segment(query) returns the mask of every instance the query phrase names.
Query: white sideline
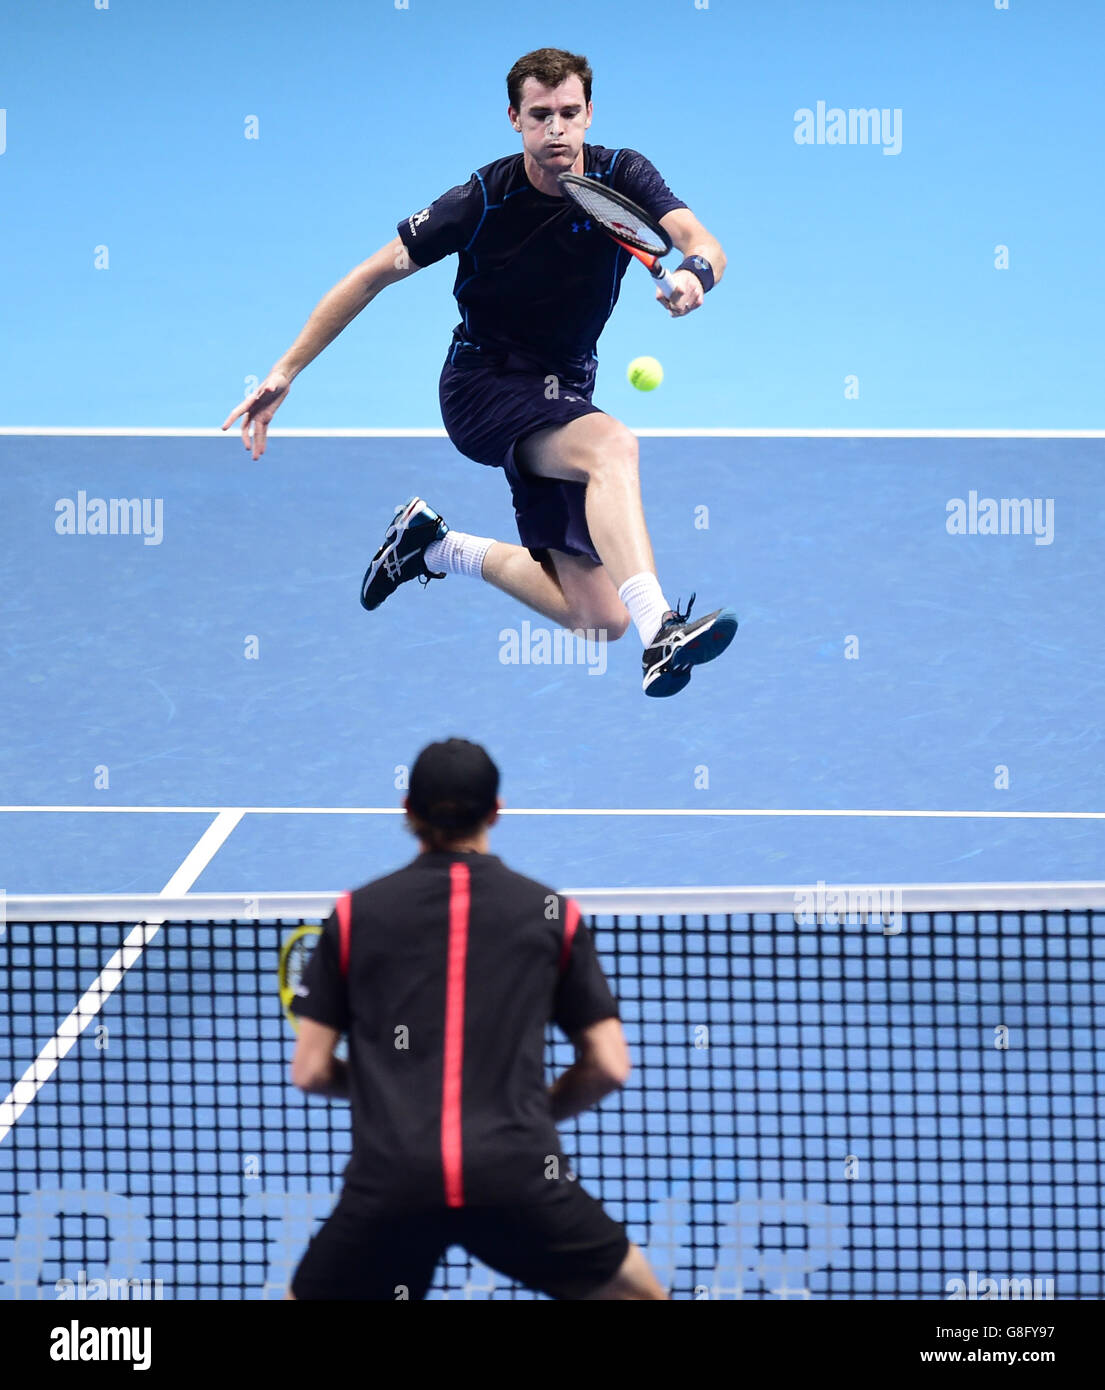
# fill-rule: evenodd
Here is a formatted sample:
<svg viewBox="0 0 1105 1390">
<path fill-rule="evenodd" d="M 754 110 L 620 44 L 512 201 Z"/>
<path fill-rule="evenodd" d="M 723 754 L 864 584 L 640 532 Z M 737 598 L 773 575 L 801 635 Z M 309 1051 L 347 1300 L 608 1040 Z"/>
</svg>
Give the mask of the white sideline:
<svg viewBox="0 0 1105 1390">
<path fill-rule="evenodd" d="M 857 818 L 909 818 L 1012 820 L 1105 820 L 1105 811 L 1009 811 L 904 809 L 728 808 L 507 808 L 500 811 L 503 816 L 600 817 L 694 817 Z M 0 806 L 0 813 L 220 814 L 224 808 L 210 806 L 166 806 L 14 804 Z M 404 814 L 402 807 L 317 807 L 253 806 L 238 808 L 237 815 L 373 815 L 396 816 Z"/>
<path fill-rule="evenodd" d="M 163 919 L 136 925 L 44 1047 L 0 1105 L 0 1144 L 4 1141 L 14 1124 L 33 1101 L 100 1010 L 161 927 Z M 166 884 L 160 896 L 174 898 L 188 891 L 240 821 L 242 814 L 240 810 L 225 809 L 220 811 Z"/>
<path fill-rule="evenodd" d="M 650 438 L 774 438 L 849 439 L 853 438 L 950 439 L 1104 439 L 1105 430 L 1097 429 L 906 428 L 676 427 L 629 427 L 636 436 Z M 31 426 L 0 426 L 0 436 L 238 438 L 238 429 L 225 432 L 217 427 Z M 437 428 L 279 428 L 268 431 L 268 438 L 447 438 L 446 430 Z"/>
</svg>

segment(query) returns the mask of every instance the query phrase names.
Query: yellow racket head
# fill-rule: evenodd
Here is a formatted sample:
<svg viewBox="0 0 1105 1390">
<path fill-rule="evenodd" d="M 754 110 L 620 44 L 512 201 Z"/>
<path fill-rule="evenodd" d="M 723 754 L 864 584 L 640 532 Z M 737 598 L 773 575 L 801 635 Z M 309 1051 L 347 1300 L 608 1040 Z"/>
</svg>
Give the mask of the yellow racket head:
<svg viewBox="0 0 1105 1390">
<path fill-rule="evenodd" d="M 294 1031 L 298 1031 L 298 1021 L 291 1008 L 306 963 L 313 951 L 322 929 L 321 924 L 303 924 L 286 937 L 281 947 L 278 968 L 278 981 L 280 1002 L 286 1018 Z"/>
</svg>

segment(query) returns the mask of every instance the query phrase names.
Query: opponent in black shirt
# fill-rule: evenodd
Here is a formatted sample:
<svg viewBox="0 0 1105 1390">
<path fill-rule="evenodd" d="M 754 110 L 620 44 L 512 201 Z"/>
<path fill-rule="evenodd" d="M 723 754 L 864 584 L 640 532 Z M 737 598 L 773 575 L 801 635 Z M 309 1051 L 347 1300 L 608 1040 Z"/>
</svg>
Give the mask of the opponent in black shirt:
<svg viewBox="0 0 1105 1390">
<path fill-rule="evenodd" d="M 425 501 L 416 497 L 396 510 L 362 584 L 362 604 L 373 611 L 404 582 L 460 574 L 483 578 L 560 625 L 601 640 L 618 638 L 633 621 L 644 646 L 644 690 L 651 696 L 673 695 L 689 683 L 692 668 L 722 653 L 737 629 L 736 616 L 726 608 L 694 620 L 671 609 L 658 581 L 641 501 L 636 437 L 593 403 L 597 340 L 614 307 L 630 257 L 561 194 L 557 175 L 570 169 L 627 195 L 660 222 L 686 259 L 672 275 L 677 287 L 670 300 L 658 289 L 657 300 L 674 319 L 698 309 L 726 266 L 721 247 L 639 151 L 584 144 L 592 116 L 590 67 L 582 56 L 544 48 L 519 59 L 508 75 L 509 121 L 522 138 L 522 152 L 492 162 L 399 223 L 397 236 L 343 280 L 319 303 L 300 336 L 261 385 L 226 419 L 224 429 L 240 417 L 243 440 L 256 459 L 264 450 L 268 425 L 295 377 L 382 289 L 453 253 L 458 259 L 454 290 L 461 316 L 441 370 L 439 394 L 445 429 L 460 452 L 479 463 L 502 468 L 510 483 L 521 547 L 451 529 Z"/>
<path fill-rule="evenodd" d="M 312 1242 L 292 1281 L 292 1296 L 313 1299 L 423 1298 L 446 1247 L 459 1243 L 493 1269 L 557 1298 L 664 1298 L 642 1254 L 574 1177 L 555 1123 L 593 1104 L 625 1080 L 630 1066 L 616 1006 L 575 903 L 510 870 L 488 852 L 487 830 L 497 817 L 498 772 L 482 747 L 456 739 L 424 749 L 412 771 L 407 807 L 423 849 L 411 865 L 340 898 L 307 967 L 293 1007 L 301 1021 L 292 1079 L 305 1090 L 352 1100 L 353 1148 L 339 1205 Z M 550 1020 L 576 1043 L 578 1061 L 549 1088 L 544 1075 L 545 1033 Z M 349 1038 L 349 1063 L 336 1061 L 334 1049 L 342 1033 Z"/>
</svg>

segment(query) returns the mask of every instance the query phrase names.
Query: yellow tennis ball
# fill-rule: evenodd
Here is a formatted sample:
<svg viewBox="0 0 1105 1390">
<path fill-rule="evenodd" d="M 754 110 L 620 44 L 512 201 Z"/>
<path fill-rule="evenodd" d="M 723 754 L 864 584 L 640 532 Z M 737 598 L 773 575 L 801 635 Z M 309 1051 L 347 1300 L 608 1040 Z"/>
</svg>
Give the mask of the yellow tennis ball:
<svg viewBox="0 0 1105 1390">
<path fill-rule="evenodd" d="M 656 358 L 649 356 L 642 356 L 633 360 L 628 367 L 627 376 L 629 381 L 637 390 L 650 391 L 654 389 L 663 381 L 663 369 L 660 363 Z"/>
</svg>

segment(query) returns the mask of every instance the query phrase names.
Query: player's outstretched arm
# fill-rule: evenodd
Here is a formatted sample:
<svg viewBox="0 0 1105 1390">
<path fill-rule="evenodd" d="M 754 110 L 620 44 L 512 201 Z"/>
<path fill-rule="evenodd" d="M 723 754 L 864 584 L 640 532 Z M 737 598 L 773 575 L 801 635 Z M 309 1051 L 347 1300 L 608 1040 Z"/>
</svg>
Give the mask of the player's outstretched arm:
<svg viewBox="0 0 1105 1390">
<path fill-rule="evenodd" d="M 268 426 L 287 393 L 294 378 L 337 337 L 382 289 L 413 274 L 419 268 L 410 258 L 401 240 L 397 237 L 353 270 L 329 291 L 315 308 L 294 343 L 276 363 L 264 381 L 224 421 L 221 429 L 226 430 L 239 418 L 243 442 L 255 460 L 264 453 Z"/>
<path fill-rule="evenodd" d="M 674 209 L 659 220 L 684 258 L 700 256 L 708 261 L 713 272 L 715 285 L 722 280 L 726 264 L 726 256 L 720 244 L 688 209 Z M 675 316 L 683 316 L 702 305 L 705 293 L 702 283 L 694 273 L 688 270 L 676 270 L 670 273 L 678 288 L 669 301 L 658 289 L 656 298 Z"/>
</svg>

